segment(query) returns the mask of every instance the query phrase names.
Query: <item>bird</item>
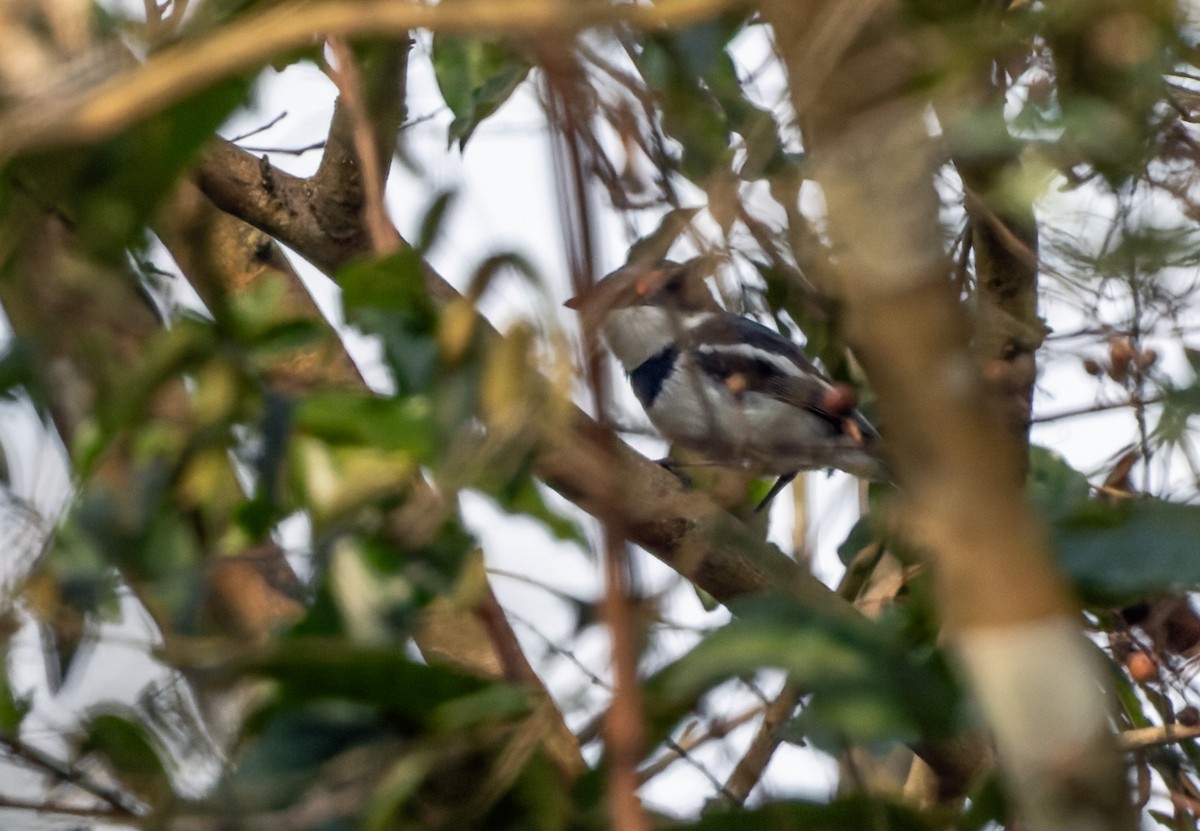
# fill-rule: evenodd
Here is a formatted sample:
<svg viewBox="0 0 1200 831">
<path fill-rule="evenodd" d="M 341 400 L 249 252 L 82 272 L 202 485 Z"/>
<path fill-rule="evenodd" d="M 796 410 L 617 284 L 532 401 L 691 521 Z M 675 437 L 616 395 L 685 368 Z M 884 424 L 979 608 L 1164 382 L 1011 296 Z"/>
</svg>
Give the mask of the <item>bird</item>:
<svg viewBox="0 0 1200 831">
<path fill-rule="evenodd" d="M 857 409 L 853 387 L 830 381 L 795 343 L 757 321 L 722 309 L 708 286 L 702 257 L 683 263 L 668 260 L 624 265 L 565 303 L 580 314 L 584 330 L 598 331 L 628 375 L 633 391 L 653 425 L 668 441 L 696 451 L 715 464 L 746 467 L 779 478 L 757 508 L 760 512 L 798 472 L 833 467 L 873 481 L 891 478 L 880 454 L 880 435 Z"/>
</svg>

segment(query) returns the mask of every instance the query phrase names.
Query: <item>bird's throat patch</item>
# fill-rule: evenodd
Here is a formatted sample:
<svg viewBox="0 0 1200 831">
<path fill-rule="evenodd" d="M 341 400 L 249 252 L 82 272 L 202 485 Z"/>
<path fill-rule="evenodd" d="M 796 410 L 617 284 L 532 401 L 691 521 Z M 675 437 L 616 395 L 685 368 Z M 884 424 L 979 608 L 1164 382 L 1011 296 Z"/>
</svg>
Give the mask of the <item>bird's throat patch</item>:
<svg viewBox="0 0 1200 831">
<path fill-rule="evenodd" d="M 668 346 L 639 365 L 630 373 L 630 380 L 633 391 L 644 408 L 649 409 L 660 393 L 666 379 L 674 367 L 678 356 L 678 350 L 673 346 Z"/>
</svg>

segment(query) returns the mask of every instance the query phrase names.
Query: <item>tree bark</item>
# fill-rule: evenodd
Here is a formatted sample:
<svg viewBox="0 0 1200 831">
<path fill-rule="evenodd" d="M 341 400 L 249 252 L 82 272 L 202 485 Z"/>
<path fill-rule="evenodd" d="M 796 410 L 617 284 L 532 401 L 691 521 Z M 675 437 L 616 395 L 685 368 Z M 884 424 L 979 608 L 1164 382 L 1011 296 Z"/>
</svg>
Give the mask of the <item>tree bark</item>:
<svg viewBox="0 0 1200 831">
<path fill-rule="evenodd" d="M 1000 414 L 999 397 L 985 386 L 971 352 L 972 326 L 960 302 L 941 241 L 934 178 L 940 160 L 927 124 L 927 101 L 917 94 L 917 48 L 891 2 L 877 2 L 870 11 L 834 2 L 811 2 L 798 11 L 794 3 L 772 0 L 762 5 L 788 67 L 791 89 L 817 179 L 824 192 L 852 342 L 878 395 L 892 462 L 902 487 L 905 532 L 924 547 L 932 564 L 946 630 L 994 736 L 1019 814 L 1032 829 L 1131 829 L 1135 820 L 1101 691 L 1106 682 L 1101 661 L 1079 630 L 1077 607 L 1052 562 L 1045 534 L 1021 492 L 1024 448 Z"/>
</svg>

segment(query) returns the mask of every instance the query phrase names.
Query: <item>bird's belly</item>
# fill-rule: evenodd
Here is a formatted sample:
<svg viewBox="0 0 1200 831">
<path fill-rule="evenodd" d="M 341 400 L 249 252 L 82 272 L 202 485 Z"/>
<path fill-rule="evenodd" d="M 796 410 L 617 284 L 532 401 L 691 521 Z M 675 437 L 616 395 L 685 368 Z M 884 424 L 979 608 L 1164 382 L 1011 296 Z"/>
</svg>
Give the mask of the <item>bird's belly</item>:
<svg viewBox="0 0 1200 831">
<path fill-rule="evenodd" d="M 651 420 L 663 435 L 670 440 L 697 450 L 714 461 L 732 463 L 748 462 L 765 471 L 780 472 L 825 465 L 819 461 L 797 465 L 798 456 L 810 455 L 814 447 L 835 440 L 837 430 L 826 420 L 767 395 L 754 392 L 735 393 L 724 384 L 695 373 L 681 373 L 666 380 L 662 391 L 648 411 Z"/>
</svg>

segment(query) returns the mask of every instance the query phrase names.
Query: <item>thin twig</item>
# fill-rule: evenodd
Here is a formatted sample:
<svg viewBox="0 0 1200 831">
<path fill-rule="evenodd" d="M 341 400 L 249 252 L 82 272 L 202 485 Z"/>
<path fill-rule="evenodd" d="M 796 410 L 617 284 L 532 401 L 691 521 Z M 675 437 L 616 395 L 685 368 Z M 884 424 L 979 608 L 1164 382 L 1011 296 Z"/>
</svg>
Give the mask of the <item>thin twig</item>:
<svg viewBox="0 0 1200 831">
<path fill-rule="evenodd" d="M 86 773 L 76 766 L 48 754 L 17 739 L 5 738 L 0 740 L 0 749 L 15 758 L 33 766 L 96 797 L 111 806 L 115 812 L 132 817 L 145 816 L 148 811 L 148 807 L 132 796 L 120 790 L 95 781 Z"/>
<path fill-rule="evenodd" d="M 675 740 L 668 739 L 665 744 L 668 750 L 638 770 L 639 780 L 644 784 L 667 769 L 677 761 L 683 760 L 688 761 L 697 769 L 704 770 L 703 766 L 691 756 L 691 753 L 710 741 L 723 739 L 735 729 L 761 715 L 765 708 L 761 703 L 755 705 L 728 719 L 716 719 L 710 722 L 706 729 L 689 732 Z M 724 786 L 714 778 L 714 784 L 718 790 L 724 792 Z"/>
<path fill-rule="evenodd" d="M 1128 400 L 1103 402 L 1036 416 L 1031 419 L 1031 423 L 1045 423 L 1117 409 L 1138 407 L 1139 402 L 1132 398 Z M 1163 395 L 1145 397 L 1140 402 L 1142 406 L 1160 403 L 1165 399 Z"/>
<path fill-rule="evenodd" d="M 1200 738 L 1200 725 L 1192 726 L 1186 726 L 1178 724 L 1166 724 L 1157 726 L 1125 730 L 1118 734 L 1118 743 L 1121 750 L 1128 751 L 1134 751 L 1160 745 L 1170 744 L 1193 739 Z"/>
<path fill-rule="evenodd" d="M 750 792 L 760 780 L 768 764 L 782 741 L 782 728 L 786 725 L 800 698 L 799 692 L 791 682 L 786 682 L 780 692 L 765 708 L 762 722 L 749 747 L 725 783 L 722 793 L 739 805 L 744 803 Z"/>
<path fill-rule="evenodd" d="M 611 685 L 588 667 L 571 651 L 559 645 L 541 631 L 529 620 L 512 611 L 507 611 L 507 615 L 511 620 L 524 626 L 545 643 L 549 651 L 566 659 L 573 664 L 583 673 L 590 683 L 603 689 L 611 692 Z M 585 743 L 599 735 L 599 724 L 588 724 L 576 733 L 581 743 Z"/>
<path fill-rule="evenodd" d="M 311 151 L 324 149 L 327 143 L 326 140 L 320 140 L 305 146 L 297 148 L 264 147 L 248 146 L 242 146 L 246 151 L 257 153 L 270 153 L 288 155 L 299 156 Z"/>
<path fill-rule="evenodd" d="M 287 110 L 281 112 L 267 122 L 246 132 L 232 138 L 228 140 L 236 144 L 237 143 L 267 130 L 274 126 L 288 116 Z"/>
<path fill-rule="evenodd" d="M 21 810 L 33 812 L 40 814 L 55 814 L 113 821 L 117 814 L 112 810 L 108 810 L 91 807 L 68 805 L 60 803 L 28 801 L 7 797 L 0 797 L 0 809 L 9 810 Z M 120 812 L 122 818 L 126 812 Z"/>
</svg>

